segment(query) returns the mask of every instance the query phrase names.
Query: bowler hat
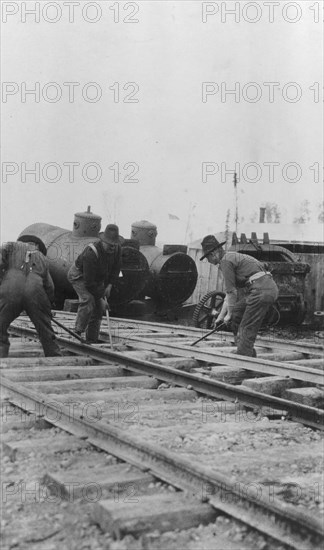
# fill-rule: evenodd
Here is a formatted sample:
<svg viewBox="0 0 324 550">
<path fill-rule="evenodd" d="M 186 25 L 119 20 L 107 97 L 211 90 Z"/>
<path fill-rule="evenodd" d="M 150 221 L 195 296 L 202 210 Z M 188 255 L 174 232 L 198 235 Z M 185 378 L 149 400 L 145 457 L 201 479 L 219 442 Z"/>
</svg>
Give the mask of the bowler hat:
<svg viewBox="0 0 324 550">
<path fill-rule="evenodd" d="M 32 243 L 30 242 L 37 244 L 40 252 L 45 256 L 46 256 L 47 252 L 46 246 L 42 240 L 36 236 L 32 235 L 22 235 L 16 240 L 19 242 Z"/>
<path fill-rule="evenodd" d="M 108 224 L 104 232 L 100 234 L 100 236 L 101 240 L 109 244 L 118 244 L 119 242 L 119 229 L 117 225 L 113 224 Z"/>
<path fill-rule="evenodd" d="M 203 251 L 203 255 L 200 259 L 201 262 L 204 258 L 205 258 L 212 252 L 217 249 L 223 246 L 226 242 L 226 241 L 219 243 L 215 237 L 214 235 L 206 235 L 201 243 Z"/>
</svg>

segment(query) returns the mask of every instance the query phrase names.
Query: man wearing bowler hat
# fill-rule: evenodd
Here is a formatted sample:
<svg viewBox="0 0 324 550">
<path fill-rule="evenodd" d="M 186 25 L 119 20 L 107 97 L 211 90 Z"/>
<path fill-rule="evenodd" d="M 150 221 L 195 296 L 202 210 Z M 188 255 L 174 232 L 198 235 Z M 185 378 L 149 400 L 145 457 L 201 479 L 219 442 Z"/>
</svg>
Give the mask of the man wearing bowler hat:
<svg viewBox="0 0 324 550">
<path fill-rule="evenodd" d="M 224 278 L 226 295 L 221 311 L 216 321 L 216 327 L 223 323 L 227 324 L 231 322 L 232 329 L 237 338 L 237 353 L 241 355 L 257 357 L 253 346 L 259 329 L 266 314 L 278 297 L 278 288 L 270 273 L 265 271 L 261 263 L 249 255 L 236 252 L 225 252 L 223 248 L 224 242 L 219 243 L 214 235 L 207 235 L 202 242 L 203 255 L 200 260 L 207 258 L 208 262 L 215 265 L 219 265 Z M 237 301 L 237 288 L 246 287 L 246 295 L 241 299 Z"/>
<path fill-rule="evenodd" d="M 0 357 L 7 357 L 9 353 L 10 342 L 8 336 L 8 329 L 11 323 L 25 310 L 33 323 L 36 329 L 44 351 L 45 356 L 60 356 L 61 354 L 51 323 L 51 303 L 54 299 L 54 285 L 50 275 L 46 257 L 47 250 L 42 240 L 32 235 L 22 235 L 17 242 L 7 242 L 0 249 L 0 272 L 1 277 L 0 294 Z"/>
<path fill-rule="evenodd" d="M 106 299 L 109 299 L 112 287 L 118 280 L 121 264 L 121 247 L 119 241 L 119 230 L 117 225 L 113 224 L 109 224 L 101 235 L 99 241 L 87 245 L 83 252 L 78 256 L 68 273 L 68 278 L 79 298 L 79 306 L 75 326 L 75 332 L 80 335 L 86 330 L 86 340 L 90 343 L 94 343 L 98 341 L 101 321 L 103 313 L 108 305 Z"/>
</svg>

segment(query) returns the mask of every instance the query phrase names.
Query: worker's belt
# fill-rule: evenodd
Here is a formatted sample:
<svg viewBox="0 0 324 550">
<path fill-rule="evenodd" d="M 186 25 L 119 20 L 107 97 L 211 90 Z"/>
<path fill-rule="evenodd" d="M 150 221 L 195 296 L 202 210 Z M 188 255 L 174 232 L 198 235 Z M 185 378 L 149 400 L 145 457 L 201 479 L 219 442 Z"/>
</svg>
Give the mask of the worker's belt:
<svg viewBox="0 0 324 550">
<path fill-rule="evenodd" d="M 250 276 L 246 284 L 248 286 L 249 286 L 256 280 L 266 275 L 272 277 L 271 273 L 270 272 L 266 272 L 260 271 Z"/>
</svg>

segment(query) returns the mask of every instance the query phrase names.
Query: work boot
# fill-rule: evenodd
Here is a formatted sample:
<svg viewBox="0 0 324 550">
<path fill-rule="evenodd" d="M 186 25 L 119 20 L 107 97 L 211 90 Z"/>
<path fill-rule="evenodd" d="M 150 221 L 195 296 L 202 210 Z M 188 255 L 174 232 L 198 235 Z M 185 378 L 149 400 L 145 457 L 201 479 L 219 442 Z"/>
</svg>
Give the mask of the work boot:
<svg viewBox="0 0 324 550">
<path fill-rule="evenodd" d="M 257 356 L 257 354 L 254 348 L 253 348 L 251 357 L 256 358 Z M 237 354 L 239 353 L 237 351 L 237 350 L 233 351 L 230 351 L 230 353 Z M 240 355 L 247 356 L 248 358 L 248 355 L 244 354 L 239 354 Z"/>
<path fill-rule="evenodd" d="M 0 343 L 0 358 L 7 358 L 9 354 L 9 344 Z"/>
<path fill-rule="evenodd" d="M 85 343 L 86 341 L 85 336 L 82 331 L 78 330 L 73 331 L 76 333 L 74 334 L 78 336 L 82 339 L 82 343 Z"/>
</svg>

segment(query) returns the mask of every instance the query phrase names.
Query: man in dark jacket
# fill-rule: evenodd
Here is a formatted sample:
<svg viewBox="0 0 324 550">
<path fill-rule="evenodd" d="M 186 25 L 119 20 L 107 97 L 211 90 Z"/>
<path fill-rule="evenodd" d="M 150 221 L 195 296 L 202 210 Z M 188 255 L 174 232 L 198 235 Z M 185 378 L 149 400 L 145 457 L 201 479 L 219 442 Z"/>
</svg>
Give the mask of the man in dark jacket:
<svg viewBox="0 0 324 550">
<path fill-rule="evenodd" d="M 121 248 L 119 242 L 119 230 L 117 226 L 113 224 L 109 224 L 106 228 L 104 233 L 100 237 L 100 241 L 87 245 L 83 252 L 78 256 L 68 273 L 68 279 L 71 284 L 78 295 L 80 301 L 75 326 L 75 332 L 80 335 L 85 331 L 87 342 L 94 343 L 98 341 L 101 321 L 103 313 L 108 305 L 106 301 L 109 297 L 113 284 L 117 283 L 121 265 Z"/>
<path fill-rule="evenodd" d="M 225 242 L 219 243 L 213 235 L 208 235 L 202 240 L 203 255 L 200 260 L 207 258 L 208 262 L 219 266 L 224 276 L 226 295 L 222 309 L 215 324 L 227 323 L 231 322 L 232 329 L 237 338 L 237 354 L 256 357 L 254 346 L 258 331 L 269 309 L 274 303 L 278 296 L 278 288 L 270 273 L 265 271 L 261 263 L 249 255 L 236 252 L 225 252 L 223 248 Z M 244 287 L 247 291 L 247 295 L 237 301 L 237 288 Z"/>
<path fill-rule="evenodd" d="M 45 356 L 60 356 L 61 352 L 57 344 L 54 332 L 51 325 L 51 303 L 54 299 L 54 285 L 49 272 L 46 256 L 46 248 L 42 240 L 34 236 L 24 235 L 19 238 L 17 242 L 9 242 L 3 245 L 0 250 L 0 268 L 1 274 L 0 297 L 0 357 L 8 357 L 9 347 L 8 329 L 12 321 L 16 319 L 24 309 L 28 315 L 36 329 L 43 347 Z"/>
</svg>

